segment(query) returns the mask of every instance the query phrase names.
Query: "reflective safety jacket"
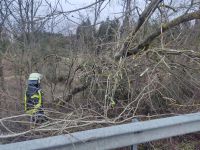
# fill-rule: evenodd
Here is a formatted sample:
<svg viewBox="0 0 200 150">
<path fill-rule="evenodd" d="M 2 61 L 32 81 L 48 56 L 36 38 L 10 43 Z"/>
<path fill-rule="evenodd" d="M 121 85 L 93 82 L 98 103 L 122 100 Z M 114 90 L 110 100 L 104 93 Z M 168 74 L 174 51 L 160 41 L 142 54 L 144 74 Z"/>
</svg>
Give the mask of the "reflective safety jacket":
<svg viewBox="0 0 200 150">
<path fill-rule="evenodd" d="M 42 94 L 41 89 L 38 88 L 32 85 L 29 85 L 26 91 L 24 100 L 25 108 L 25 112 L 28 114 L 32 115 L 40 111 L 43 105 L 42 98 Z"/>
</svg>

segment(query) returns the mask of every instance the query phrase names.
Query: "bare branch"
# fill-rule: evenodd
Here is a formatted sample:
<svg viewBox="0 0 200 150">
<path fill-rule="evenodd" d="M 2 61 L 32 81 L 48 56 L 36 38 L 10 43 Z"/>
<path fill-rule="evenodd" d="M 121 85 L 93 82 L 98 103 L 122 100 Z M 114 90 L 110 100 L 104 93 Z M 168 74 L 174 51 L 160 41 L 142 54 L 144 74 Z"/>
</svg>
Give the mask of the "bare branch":
<svg viewBox="0 0 200 150">
<path fill-rule="evenodd" d="M 131 33 L 129 37 L 127 39 L 123 45 L 121 50 L 119 50 L 121 51 L 117 53 L 115 57 L 117 57 L 117 59 L 119 59 L 118 57 L 122 57 L 120 56 L 125 55 L 126 51 L 127 53 L 127 48 L 131 47 L 130 46 L 130 44 L 133 38 L 136 33 L 141 27 L 148 18 L 149 18 L 150 14 L 152 14 L 156 9 L 160 2 L 162 2 L 162 0 L 152 0 L 150 4 L 148 6 L 142 13 L 139 17 L 138 21 L 135 28 L 134 29 Z"/>
<path fill-rule="evenodd" d="M 151 34 L 141 42 L 137 45 L 137 46 L 130 50 L 128 50 L 127 55 L 122 55 L 119 53 L 118 52 L 115 56 L 115 60 L 116 58 L 117 60 L 121 57 L 125 56 L 129 56 L 137 53 L 141 50 L 145 49 L 146 50 L 153 40 L 161 34 L 160 28 L 158 29 L 154 32 Z M 197 11 L 192 13 L 186 14 L 185 14 L 177 18 L 176 18 L 168 23 L 162 25 L 163 31 L 164 32 L 182 23 L 187 22 L 191 20 L 198 19 L 200 19 L 200 11 Z"/>
</svg>

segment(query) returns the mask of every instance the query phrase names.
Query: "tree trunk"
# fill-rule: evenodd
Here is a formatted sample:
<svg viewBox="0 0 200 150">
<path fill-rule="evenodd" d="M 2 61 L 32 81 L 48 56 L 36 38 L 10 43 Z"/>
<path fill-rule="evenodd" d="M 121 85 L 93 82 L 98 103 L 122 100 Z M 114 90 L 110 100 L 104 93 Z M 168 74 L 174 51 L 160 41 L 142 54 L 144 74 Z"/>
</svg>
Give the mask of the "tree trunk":
<svg viewBox="0 0 200 150">
<path fill-rule="evenodd" d="M 147 8 L 145 8 L 145 9 L 139 17 L 138 21 L 135 27 L 128 38 L 127 39 L 123 45 L 122 48 L 119 53 L 115 55 L 117 55 L 120 57 L 115 56 L 116 59 L 118 59 L 127 52 L 127 48 L 129 48 L 132 40 L 134 36 L 144 23 L 148 18 L 152 12 L 153 13 L 156 10 L 157 6 L 164 0 L 152 0 L 150 4 L 149 4 Z"/>
<path fill-rule="evenodd" d="M 124 17 L 123 24 L 121 30 L 122 37 L 124 37 L 128 35 L 129 33 L 130 28 L 130 24 L 131 10 L 131 1 L 133 0 L 126 0 L 125 3 L 126 9 L 124 13 L 125 15 L 125 19 Z"/>
<path fill-rule="evenodd" d="M 1 84 L 0 82 L 1 88 L 4 92 L 5 90 L 5 85 L 4 76 L 3 69 L 3 65 L 2 60 L 3 62 L 3 58 L 2 54 L 1 54 L 0 55 L 0 80 Z M 1 43 L 0 48 L 1 53 L 4 51 L 3 50 L 3 43 L 2 30 L 3 30 L 1 26 L 0 29 L 0 45 Z M 1 46 L 2 44 L 2 48 L 1 50 Z"/>
<path fill-rule="evenodd" d="M 1 86 L 1 88 L 4 92 L 5 90 L 5 83 L 4 76 L 3 69 L 2 56 L 0 56 L 0 79 L 1 85 L 0 83 Z"/>
<path fill-rule="evenodd" d="M 156 31 L 151 34 L 141 42 L 135 47 L 132 49 L 126 49 L 127 53 L 118 53 L 115 55 L 115 59 L 118 60 L 121 58 L 119 57 L 124 57 L 132 55 L 137 53 L 141 50 L 146 50 L 153 40 L 161 34 L 161 31 L 159 27 Z M 200 10 L 198 10 L 198 11 L 187 14 L 185 14 L 181 16 L 176 18 L 168 23 L 162 25 L 163 32 L 164 32 L 182 23 L 196 19 L 200 19 Z"/>
</svg>

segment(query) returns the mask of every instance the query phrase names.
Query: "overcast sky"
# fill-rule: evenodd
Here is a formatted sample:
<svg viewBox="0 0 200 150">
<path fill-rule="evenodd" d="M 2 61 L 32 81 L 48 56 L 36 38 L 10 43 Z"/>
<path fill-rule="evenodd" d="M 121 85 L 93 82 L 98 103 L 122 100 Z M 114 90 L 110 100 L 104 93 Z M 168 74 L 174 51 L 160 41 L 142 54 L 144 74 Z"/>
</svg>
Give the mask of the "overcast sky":
<svg viewBox="0 0 200 150">
<path fill-rule="evenodd" d="M 61 20 L 62 20 L 59 25 L 58 28 L 58 30 L 62 30 L 61 32 L 66 29 L 69 29 L 74 30 L 77 26 L 76 22 L 77 23 L 79 23 L 89 17 L 91 20 L 91 22 L 93 22 L 94 16 L 94 7 L 91 7 L 91 8 L 72 13 L 67 16 L 76 23 L 74 23 L 68 20 L 68 23 L 66 24 L 67 19 L 66 21 L 63 17 Z M 105 9 L 104 6 L 101 8 L 104 8 L 97 22 L 99 22 L 106 19 L 108 17 L 111 19 L 118 17 L 122 15 L 123 8 L 123 4 L 122 0 L 111 0 L 109 4 L 106 4 L 110 1 L 108 0 L 104 1 Z M 95 2 L 95 0 L 61 0 L 63 11 L 68 11 L 80 8 L 86 6 L 87 6 Z M 52 0 L 48 1 L 51 2 L 53 6 L 57 0 Z M 141 2 L 141 3 L 145 0 L 140 0 Z"/>
<path fill-rule="evenodd" d="M 77 24 L 80 24 L 82 20 L 84 20 L 88 18 L 89 17 L 91 21 L 92 22 L 93 22 L 94 16 L 94 7 L 92 7 L 90 8 L 75 12 L 68 15 L 66 16 L 68 17 L 61 17 L 57 18 L 56 22 L 59 23 L 56 28 L 53 28 L 57 31 L 55 32 L 68 32 L 65 30 L 75 30 L 77 26 Z M 99 20 L 98 18 L 98 22 L 99 22 L 106 19 L 109 15 L 110 19 L 117 17 L 121 15 L 120 12 L 122 12 L 122 6 L 118 0 L 113 0 L 112 2 L 107 5 L 106 6 L 101 13 Z M 73 10 L 87 6 L 95 2 L 95 0 L 60 0 L 62 5 L 63 6 L 61 6 L 63 10 L 59 9 L 61 11 L 65 11 L 65 12 Z M 48 0 L 48 2 L 50 2 L 52 6 L 55 6 L 55 4 L 57 0 Z M 39 10 L 41 11 L 40 13 L 45 15 L 46 13 L 43 9 Z M 110 0 L 106 0 L 105 4 L 108 4 L 106 3 Z M 50 28 L 51 24 L 49 24 L 49 28 Z M 51 30 L 50 29 L 46 29 L 49 30 Z M 70 19 L 67 19 L 68 18 Z M 71 20 L 73 21 L 70 21 Z"/>
<path fill-rule="evenodd" d="M 107 5 L 106 6 L 101 15 L 102 18 L 104 18 L 108 16 L 113 16 L 113 17 L 117 15 L 116 13 L 121 12 L 122 10 L 122 3 L 121 1 L 123 0 L 111 0 L 111 2 Z M 67 11 L 80 8 L 86 6 L 95 2 L 95 0 L 62 0 L 63 6 L 63 8 Z M 94 8 L 93 6 L 92 8 L 84 10 L 80 11 L 88 15 L 93 15 L 92 10 L 93 12 Z M 108 4 L 107 3 L 109 0 L 107 0 L 107 2 L 105 0 L 104 4 Z M 56 0 L 52 0 L 50 1 L 54 1 Z M 75 13 L 78 14 L 78 13 L 79 12 Z"/>
<path fill-rule="evenodd" d="M 89 17 L 91 21 L 92 22 L 93 22 L 94 16 L 94 7 L 91 7 L 91 8 L 75 12 L 68 15 L 66 16 L 70 19 L 75 22 L 71 22 L 71 21 L 66 19 L 66 17 L 64 18 L 58 18 L 60 19 L 55 22 L 59 22 L 59 24 L 56 29 L 57 31 L 60 30 L 60 32 L 67 32 L 64 30 L 75 30 L 77 26 L 77 22 L 78 24 L 83 20 L 84 20 Z M 122 15 L 123 7 L 123 0 L 111 0 L 109 4 L 107 5 L 106 6 L 101 13 L 100 17 L 97 22 L 99 22 L 106 19 L 109 15 L 110 20 L 111 19 L 115 18 L 113 17 L 118 17 Z M 60 0 L 61 2 L 62 8 L 63 10 L 61 11 L 69 11 L 87 6 L 95 2 L 97 0 Z M 174 6 L 177 5 L 181 5 L 181 4 L 185 6 L 186 4 L 190 5 L 190 1 L 192 0 L 174 0 L 172 5 Z M 142 12 L 142 11 L 145 7 L 145 1 L 147 0 L 136 0 L 136 4 L 140 11 Z M 57 1 L 58 0 L 46 0 L 49 2 L 54 6 Z M 170 0 L 164 0 L 165 4 L 169 3 Z M 106 4 L 109 2 L 109 0 L 107 0 L 103 3 Z"/>
</svg>

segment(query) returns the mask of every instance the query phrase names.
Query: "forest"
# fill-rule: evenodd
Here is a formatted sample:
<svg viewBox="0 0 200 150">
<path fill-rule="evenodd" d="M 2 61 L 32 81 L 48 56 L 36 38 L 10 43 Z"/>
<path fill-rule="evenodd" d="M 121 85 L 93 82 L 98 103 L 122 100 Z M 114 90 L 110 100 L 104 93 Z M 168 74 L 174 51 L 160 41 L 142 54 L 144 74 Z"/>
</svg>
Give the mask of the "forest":
<svg viewBox="0 0 200 150">
<path fill-rule="evenodd" d="M 141 121 L 197 112 L 200 110 L 200 0 L 194 0 L 86 0 L 82 3 L 74 7 L 76 1 L 68 0 L 0 0 L 0 144 L 11 143 L 76 132 L 91 129 L 129 123 L 135 118 Z M 24 97 L 27 86 L 29 75 L 35 72 L 42 74 L 41 87 L 44 95 L 43 101 L 44 113 L 48 121 L 41 124 L 33 124 L 30 120 L 30 115 L 24 111 Z M 140 150 L 179 150 L 200 150 L 199 133 L 182 136 L 139 145 Z M 112 9 L 115 13 L 110 13 L 107 9 Z"/>
</svg>

